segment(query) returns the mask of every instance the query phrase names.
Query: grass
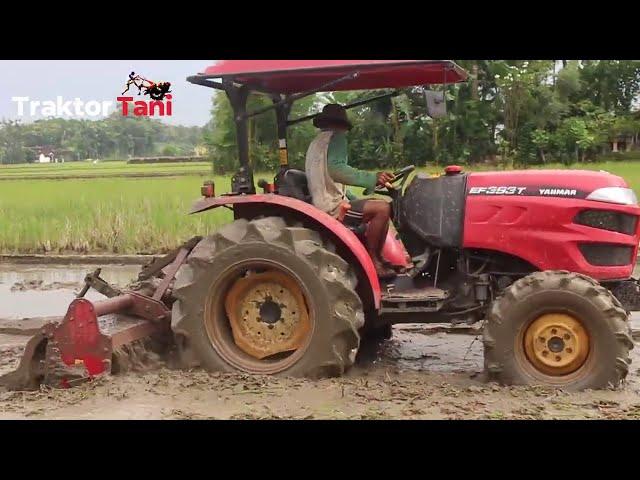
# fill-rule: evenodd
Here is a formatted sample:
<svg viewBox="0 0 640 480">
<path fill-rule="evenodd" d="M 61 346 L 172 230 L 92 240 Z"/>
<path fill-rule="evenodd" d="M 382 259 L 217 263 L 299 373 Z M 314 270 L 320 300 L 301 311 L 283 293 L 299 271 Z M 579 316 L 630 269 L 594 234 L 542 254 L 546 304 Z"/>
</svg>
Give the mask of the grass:
<svg viewBox="0 0 640 480">
<path fill-rule="evenodd" d="M 638 194 L 640 194 L 640 162 L 630 162 L 608 161 L 583 165 L 574 165 L 568 168 L 595 170 L 603 170 L 622 177 L 633 190 Z"/>
<path fill-rule="evenodd" d="M 167 251 L 193 236 L 206 234 L 231 219 L 230 211 L 222 209 L 199 215 L 186 215 L 193 201 L 198 199 L 202 178 L 194 176 L 177 178 L 65 180 L 32 180 L 4 181 L 0 186 L 0 251 L 14 253 L 73 252 L 154 253 Z M 217 187 L 229 191 L 229 178 L 217 178 Z"/>
<path fill-rule="evenodd" d="M 33 179 L 0 181 L 0 252 L 7 253 L 75 252 L 80 253 L 158 253 L 167 251 L 195 235 L 207 235 L 233 218 L 225 208 L 191 216 L 187 214 L 193 202 L 199 198 L 199 189 L 205 177 L 197 173 L 208 170 L 209 164 L 183 164 L 127 165 L 124 161 L 96 164 L 84 163 L 7 166 L 0 167 L 0 176 L 28 172 Z M 171 178 L 110 178 L 55 180 L 34 179 L 60 171 L 70 175 L 89 172 L 129 172 L 192 171 L 193 175 Z M 605 170 L 624 177 L 632 188 L 640 193 L 640 163 L 612 161 L 583 165 L 575 165 L 571 168 Z M 221 193 L 230 191 L 230 177 L 215 176 L 216 192 Z M 255 179 L 272 178 L 272 174 L 256 174 Z M 420 169 L 430 173 L 439 172 L 441 168 Z M 559 165 L 547 165 L 546 168 L 567 168 Z M 360 189 L 354 189 L 354 193 L 360 194 Z"/>
<path fill-rule="evenodd" d="M 95 164 L 91 162 L 67 162 L 63 164 L 34 164 L 0 165 L 0 179 L 16 177 L 32 177 L 30 178 L 57 176 L 92 175 L 98 176 L 114 174 L 143 173 L 174 173 L 178 175 L 189 174 L 198 174 L 211 171 L 211 164 L 206 162 L 182 163 L 140 164 L 128 164 L 123 161 L 108 161 Z"/>
</svg>

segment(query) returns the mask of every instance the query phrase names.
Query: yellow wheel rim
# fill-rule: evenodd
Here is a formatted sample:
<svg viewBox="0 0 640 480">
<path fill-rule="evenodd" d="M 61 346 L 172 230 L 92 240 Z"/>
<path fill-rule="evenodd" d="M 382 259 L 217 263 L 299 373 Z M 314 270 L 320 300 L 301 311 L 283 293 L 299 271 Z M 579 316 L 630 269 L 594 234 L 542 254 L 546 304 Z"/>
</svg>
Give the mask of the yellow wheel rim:
<svg viewBox="0 0 640 480">
<path fill-rule="evenodd" d="M 539 371 L 550 376 L 564 376 L 574 372 L 584 365 L 590 350 L 590 340 L 587 332 L 579 320 L 568 314 L 553 313 L 542 315 L 533 321 L 527 328 L 524 335 L 524 349 L 527 360 Z"/>
<path fill-rule="evenodd" d="M 232 331 L 234 341 L 237 347 L 253 358 L 260 359 L 287 352 L 292 352 L 302 348 L 311 332 L 311 323 L 303 293 L 295 280 L 282 272 L 273 270 L 262 273 L 254 273 L 236 281 L 226 296 L 225 307 Z"/>
</svg>

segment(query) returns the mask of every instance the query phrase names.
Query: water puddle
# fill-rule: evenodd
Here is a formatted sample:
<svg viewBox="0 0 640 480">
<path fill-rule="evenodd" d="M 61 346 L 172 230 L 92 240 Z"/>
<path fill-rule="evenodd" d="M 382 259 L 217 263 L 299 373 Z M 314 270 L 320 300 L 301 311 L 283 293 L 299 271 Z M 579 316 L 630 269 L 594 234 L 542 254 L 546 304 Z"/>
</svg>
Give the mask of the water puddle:
<svg viewBox="0 0 640 480">
<path fill-rule="evenodd" d="M 91 265 L 69 266 L 0 264 L 0 319 L 18 319 L 43 316 L 63 316 L 66 312 L 68 306 L 82 286 L 85 275 L 99 267 L 98 265 Z M 141 266 L 133 265 L 112 265 L 103 267 L 101 275 L 107 282 L 120 286 L 125 286 L 136 278 Z M 94 290 L 87 293 L 86 298 L 93 301 L 106 298 Z"/>
</svg>

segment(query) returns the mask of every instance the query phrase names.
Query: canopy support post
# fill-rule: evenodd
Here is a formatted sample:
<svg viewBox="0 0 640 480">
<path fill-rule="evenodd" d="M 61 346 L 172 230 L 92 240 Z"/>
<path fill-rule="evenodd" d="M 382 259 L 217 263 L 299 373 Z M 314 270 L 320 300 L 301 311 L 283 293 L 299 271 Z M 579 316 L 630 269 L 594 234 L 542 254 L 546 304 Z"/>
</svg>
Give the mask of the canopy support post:
<svg viewBox="0 0 640 480">
<path fill-rule="evenodd" d="M 237 87 L 230 80 L 223 80 L 223 85 L 233 110 L 236 129 L 236 135 L 239 161 L 240 167 L 237 173 L 232 176 L 232 192 L 235 194 L 255 194 L 256 192 L 254 183 L 253 172 L 249 156 L 249 143 L 247 126 L 246 107 L 247 101 L 250 91 L 248 87 L 244 86 Z"/>
<path fill-rule="evenodd" d="M 271 96 L 275 108 L 277 124 L 278 148 L 279 160 L 280 168 L 274 179 L 274 184 L 276 192 L 278 191 L 284 175 L 287 170 L 289 170 L 289 163 L 287 139 L 287 134 L 288 118 L 293 104 L 287 101 L 284 95 L 275 94 Z"/>
</svg>

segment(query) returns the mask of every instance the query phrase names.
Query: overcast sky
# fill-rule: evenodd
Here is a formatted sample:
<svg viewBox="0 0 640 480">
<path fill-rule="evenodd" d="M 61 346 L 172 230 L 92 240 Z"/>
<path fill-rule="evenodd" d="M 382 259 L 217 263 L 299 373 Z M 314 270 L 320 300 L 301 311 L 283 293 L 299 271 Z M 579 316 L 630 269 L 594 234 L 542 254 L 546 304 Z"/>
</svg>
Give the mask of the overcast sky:
<svg viewBox="0 0 640 480">
<path fill-rule="evenodd" d="M 201 72 L 215 61 L 209 60 L 48 60 L 37 61 L 0 60 L 0 119 L 10 119 L 14 120 L 18 118 L 18 103 L 11 101 L 12 97 L 28 97 L 32 100 L 47 101 L 56 101 L 56 96 L 62 96 L 64 101 L 73 101 L 76 97 L 86 102 L 91 100 L 112 101 L 114 111 L 118 106 L 116 99 L 124 89 L 128 74 L 132 71 L 156 82 L 167 81 L 171 83 L 173 110 L 172 117 L 163 117 L 163 121 L 174 124 L 203 126 L 210 118 L 212 89 L 187 83 L 186 77 Z M 26 114 L 22 120 L 28 122 L 35 119 Z M 137 92 L 134 86 L 130 91 L 134 96 Z"/>
</svg>

